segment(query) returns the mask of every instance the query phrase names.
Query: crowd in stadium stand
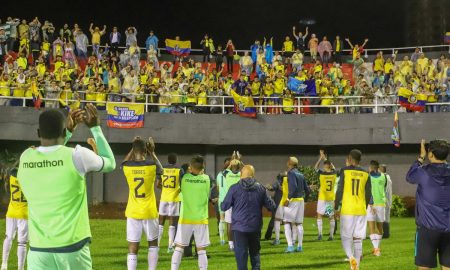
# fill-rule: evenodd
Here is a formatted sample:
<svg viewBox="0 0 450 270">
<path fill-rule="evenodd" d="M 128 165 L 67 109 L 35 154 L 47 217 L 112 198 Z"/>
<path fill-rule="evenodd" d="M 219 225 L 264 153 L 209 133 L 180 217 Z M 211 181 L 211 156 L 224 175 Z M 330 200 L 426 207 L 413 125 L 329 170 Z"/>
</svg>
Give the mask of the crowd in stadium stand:
<svg viewBox="0 0 450 270">
<path fill-rule="evenodd" d="M 444 105 L 433 105 L 433 103 L 450 101 L 450 89 L 448 81 L 450 74 L 448 55 L 443 54 L 437 59 L 430 59 L 417 48 L 413 55 L 397 59 L 397 53 L 385 57 L 380 51 L 372 63 L 364 63 L 364 48 L 369 40 L 365 39 L 361 44 L 353 44 L 349 39 L 336 36 L 331 43 L 324 35 L 321 40 L 306 27 L 304 34 L 294 27 L 291 36 L 286 36 L 280 50 L 275 50 L 273 39 L 256 40 L 247 52 L 239 56 L 231 39 L 222 45 L 216 44 L 208 34 L 197 44 L 202 47 L 203 61 L 195 62 L 193 57 L 180 57 L 164 62 L 160 61 L 159 40 L 151 30 L 142 49 L 138 46 L 137 28 L 130 26 L 122 33 L 115 27 L 90 25 L 89 29 L 82 29 L 76 24 L 71 27 L 67 24 L 58 30 L 49 20 L 43 23 L 36 17 L 31 22 L 10 17 L 0 24 L 0 105 L 22 106 L 26 96 L 25 106 L 36 107 L 42 106 L 74 109 L 84 106 L 83 101 L 94 102 L 100 110 L 105 109 L 107 101 L 145 102 L 155 104 L 148 107 L 149 111 L 180 113 L 222 113 L 222 105 L 233 105 L 233 100 L 229 97 L 232 90 L 241 95 L 254 96 L 255 105 L 263 105 L 259 112 L 268 114 L 293 113 L 352 113 L 393 112 L 395 106 L 375 107 L 370 105 L 397 104 L 399 89 L 426 98 L 426 112 L 448 111 L 450 106 Z M 293 90 L 288 84 L 290 79 L 300 82 L 313 82 L 313 92 Z M 227 106 L 225 112 L 232 113 L 232 106 Z M 350 70 L 349 74 L 344 73 L 344 66 Z M 350 54 L 342 51 L 350 48 Z"/>
</svg>

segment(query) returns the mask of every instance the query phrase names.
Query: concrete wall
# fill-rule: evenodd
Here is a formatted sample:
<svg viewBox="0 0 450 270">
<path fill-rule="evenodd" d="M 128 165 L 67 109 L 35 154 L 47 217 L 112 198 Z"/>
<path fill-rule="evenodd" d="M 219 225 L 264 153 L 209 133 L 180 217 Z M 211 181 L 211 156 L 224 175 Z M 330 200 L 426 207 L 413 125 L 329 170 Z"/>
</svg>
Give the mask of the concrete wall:
<svg viewBox="0 0 450 270">
<path fill-rule="evenodd" d="M 153 136 L 158 143 L 171 144 L 231 145 L 374 145 L 391 144 L 390 136 L 393 122 L 393 114 L 352 114 L 280 115 L 262 115 L 255 119 L 242 118 L 236 115 L 183 114 L 170 114 L 148 113 L 145 118 L 145 127 L 140 129 L 109 129 L 104 126 L 104 132 L 110 143 L 122 143 L 129 142 L 135 135 L 148 136 Z M 422 138 L 450 138 L 450 113 L 425 113 L 421 114 L 405 113 L 399 114 L 400 122 L 400 133 L 403 144 L 415 144 Z M 0 140 L 23 140 L 30 141 L 37 140 L 36 131 L 39 112 L 31 108 L 0 107 Z M 83 125 L 76 131 L 73 141 L 79 142 L 84 140 L 90 133 Z M 106 114 L 101 111 L 102 123 L 105 124 Z"/>
<path fill-rule="evenodd" d="M 372 159 L 388 164 L 388 170 L 394 182 L 394 194 L 414 196 L 415 187 L 406 183 L 404 177 L 410 165 L 418 155 L 417 143 L 422 137 L 426 139 L 441 138 L 450 139 L 448 113 L 422 114 L 400 114 L 400 131 L 403 145 L 398 149 L 392 146 L 390 135 L 394 116 L 388 114 L 326 115 L 314 115 L 302 116 L 298 115 L 260 116 L 256 120 L 246 119 L 233 115 L 207 115 L 159 114 L 155 113 L 146 115 L 145 127 L 141 129 L 127 130 L 111 129 L 103 127 L 105 134 L 112 146 L 118 165 L 129 150 L 131 139 L 136 135 L 153 136 L 157 143 L 157 153 L 164 164 L 168 153 L 174 152 L 178 154 L 180 164 L 188 162 L 193 153 L 205 155 L 207 163 L 207 173 L 214 176 L 221 168 L 224 158 L 230 155 L 233 150 L 239 150 L 244 156 L 244 161 L 255 166 L 258 179 L 264 183 L 271 183 L 277 174 L 285 168 L 287 157 L 293 155 L 298 156 L 301 163 L 312 166 L 316 162 L 319 146 L 325 146 L 331 158 L 337 167 L 343 166 L 346 154 L 353 148 L 359 148 L 364 152 L 363 167 Z M 36 135 L 38 111 L 27 108 L 0 107 L 0 152 L 4 149 L 19 153 L 29 146 L 38 144 Z M 125 202 L 129 191 L 121 170 L 117 170 L 107 175 L 95 174 L 88 176 L 88 192 L 90 201 Z M 77 143 L 84 142 L 90 132 L 84 127 L 79 127 L 76 132 L 72 142 Z"/>
</svg>

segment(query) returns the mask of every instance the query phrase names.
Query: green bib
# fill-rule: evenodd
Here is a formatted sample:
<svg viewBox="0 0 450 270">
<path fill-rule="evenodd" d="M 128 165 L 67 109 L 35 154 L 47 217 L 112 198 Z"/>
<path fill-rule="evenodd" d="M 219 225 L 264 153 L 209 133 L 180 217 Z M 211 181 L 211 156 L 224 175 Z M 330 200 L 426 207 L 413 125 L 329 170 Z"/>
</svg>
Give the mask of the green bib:
<svg viewBox="0 0 450 270">
<path fill-rule="evenodd" d="M 382 173 L 380 176 L 374 176 L 370 175 L 372 193 L 374 205 L 379 206 L 385 206 L 386 202 L 386 196 L 385 189 L 387 180 L 385 174 Z"/>
<path fill-rule="evenodd" d="M 210 188 L 210 179 L 208 175 L 204 174 L 198 175 L 194 175 L 189 173 L 184 175 L 181 181 L 181 191 L 180 196 L 181 202 L 180 219 L 179 223 L 186 224 L 208 224 L 208 208 Z"/>
<path fill-rule="evenodd" d="M 86 182 L 84 177 L 80 175 L 73 163 L 72 155 L 75 149 L 63 146 L 60 146 L 58 149 L 52 152 L 45 153 L 29 148 L 21 155 L 18 174 L 18 178 L 24 194 L 28 201 L 29 217 L 29 227 L 30 245 L 32 248 L 51 249 L 70 246 L 79 242 L 91 236 L 88 213 L 87 201 Z"/>
<path fill-rule="evenodd" d="M 240 178 L 240 172 L 236 173 L 234 173 L 230 170 L 227 170 L 227 174 L 226 174 L 224 179 L 225 185 L 225 195 L 227 194 L 230 187 L 235 184 L 239 182 Z"/>
</svg>

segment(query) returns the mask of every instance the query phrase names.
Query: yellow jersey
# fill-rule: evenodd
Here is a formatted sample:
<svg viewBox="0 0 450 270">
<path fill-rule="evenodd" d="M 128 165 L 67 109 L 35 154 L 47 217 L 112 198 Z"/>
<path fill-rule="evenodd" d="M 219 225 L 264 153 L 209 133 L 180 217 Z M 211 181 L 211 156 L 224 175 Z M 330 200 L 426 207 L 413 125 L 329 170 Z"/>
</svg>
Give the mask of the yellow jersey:
<svg viewBox="0 0 450 270">
<path fill-rule="evenodd" d="M 28 204 L 26 199 L 23 194 L 18 181 L 17 176 L 17 169 L 13 169 L 9 178 L 10 196 L 10 200 L 7 212 L 5 216 L 9 218 L 22 219 L 28 219 Z"/>
<path fill-rule="evenodd" d="M 1 80 L 0 83 L 0 95 L 3 96 L 11 96 L 11 89 L 10 91 L 11 82 L 8 80 Z"/>
<path fill-rule="evenodd" d="M 157 174 L 157 166 L 155 162 L 150 160 L 146 160 L 142 161 L 126 161 L 121 165 L 129 187 L 129 192 L 128 201 L 125 213 L 125 216 L 129 218 L 140 219 L 153 219 L 158 218 L 158 213 L 156 205 L 156 199 L 154 191 L 154 185 Z"/>
<path fill-rule="evenodd" d="M 279 95 L 283 94 L 284 89 L 286 85 L 285 83 L 285 79 L 283 78 L 277 78 L 274 82 L 274 93 Z"/>
<path fill-rule="evenodd" d="M 337 197 L 335 206 L 336 208 L 339 204 L 342 198 L 341 215 L 366 215 L 366 209 L 368 201 L 371 195 L 371 184 L 369 180 L 369 173 L 363 170 L 362 168 L 353 166 L 348 166 L 341 170 L 339 185 L 336 196 Z"/>
<path fill-rule="evenodd" d="M 336 172 L 332 171 L 333 172 L 327 172 L 319 170 L 319 184 L 320 184 L 318 200 L 330 201 L 334 201 L 335 199 L 335 195 L 334 188 L 337 176 Z"/>
<path fill-rule="evenodd" d="M 160 202 L 179 202 L 180 200 L 179 196 L 180 192 L 180 183 L 182 175 L 182 169 L 169 165 L 163 169 L 163 173 L 161 177 L 161 182 L 162 186 L 161 197 Z"/>
<path fill-rule="evenodd" d="M 282 180 L 281 188 L 282 190 L 282 196 L 280 202 L 280 206 L 284 206 L 284 205 L 288 199 L 288 180 L 287 176 L 284 176 Z"/>
<path fill-rule="evenodd" d="M 284 97 L 283 97 L 282 101 L 283 109 L 284 112 L 293 112 L 294 110 L 294 99 L 291 97 L 286 97 L 288 96 Z"/>
<path fill-rule="evenodd" d="M 292 52 L 294 47 L 293 46 L 293 42 L 290 40 L 288 41 L 283 42 L 284 47 L 284 51 L 287 52 Z"/>
</svg>

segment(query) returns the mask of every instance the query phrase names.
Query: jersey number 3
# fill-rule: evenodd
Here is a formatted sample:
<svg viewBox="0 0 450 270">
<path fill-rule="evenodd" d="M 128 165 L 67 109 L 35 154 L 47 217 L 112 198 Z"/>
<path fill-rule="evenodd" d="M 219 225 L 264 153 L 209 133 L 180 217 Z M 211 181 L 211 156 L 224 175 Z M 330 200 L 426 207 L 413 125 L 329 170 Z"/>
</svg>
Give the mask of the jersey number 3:
<svg viewBox="0 0 450 270">
<path fill-rule="evenodd" d="M 327 180 L 326 183 L 327 187 L 326 185 L 326 191 L 331 191 L 333 186 L 332 183 L 333 185 L 333 181 L 331 180 Z"/>
<path fill-rule="evenodd" d="M 134 178 L 134 179 L 135 182 L 139 182 L 135 188 L 134 190 L 135 192 L 135 198 L 145 198 L 145 193 L 139 193 L 139 189 L 144 183 L 144 178 Z"/>
</svg>

